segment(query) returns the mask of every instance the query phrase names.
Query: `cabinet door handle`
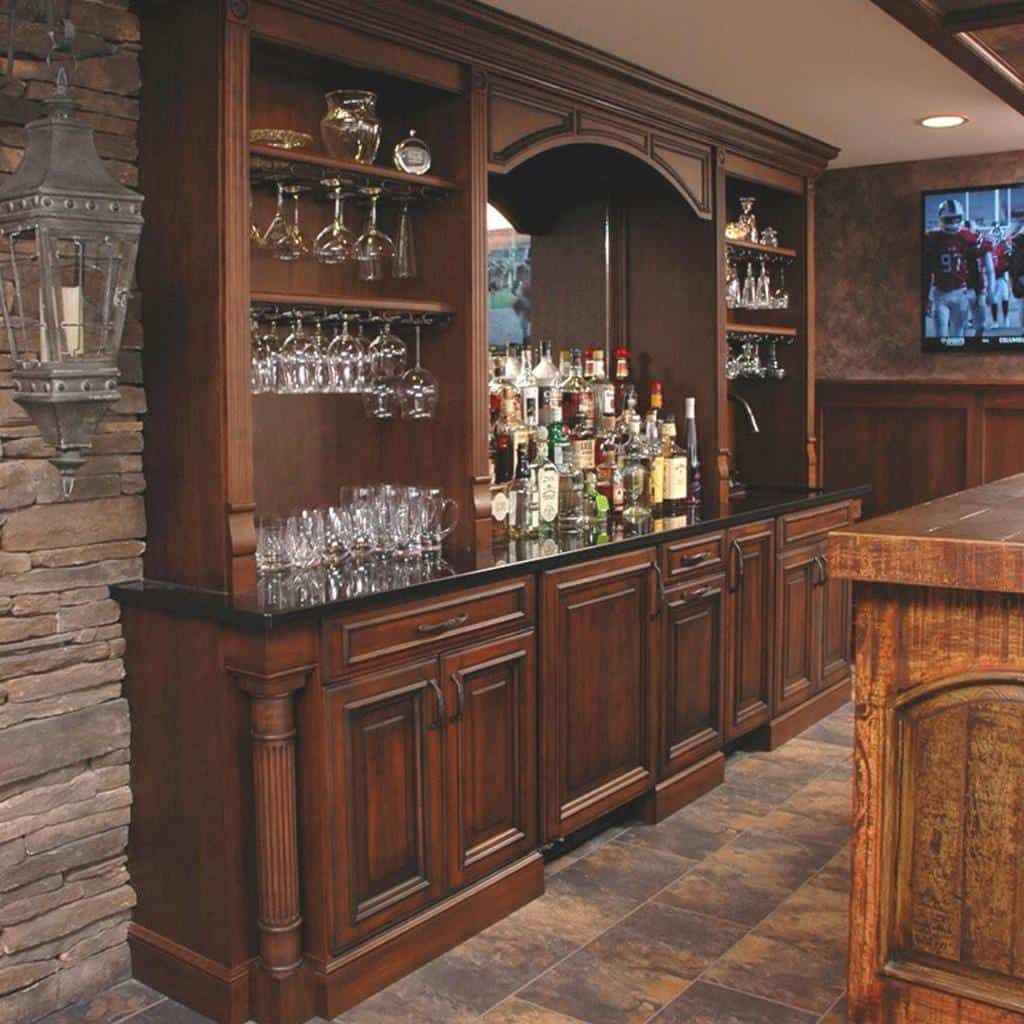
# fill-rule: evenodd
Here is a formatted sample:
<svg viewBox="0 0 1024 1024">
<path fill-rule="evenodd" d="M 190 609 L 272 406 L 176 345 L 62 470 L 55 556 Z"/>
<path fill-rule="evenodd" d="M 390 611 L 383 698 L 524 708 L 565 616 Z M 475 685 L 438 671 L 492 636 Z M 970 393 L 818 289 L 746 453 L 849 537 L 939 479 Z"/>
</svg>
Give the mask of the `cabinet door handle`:
<svg viewBox="0 0 1024 1024">
<path fill-rule="evenodd" d="M 819 569 L 819 576 L 818 585 L 825 585 L 829 580 L 829 575 L 826 557 L 817 554 L 815 561 Z"/>
<path fill-rule="evenodd" d="M 454 724 L 458 722 L 463 718 L 465 703 L 465 693 L 464 686 L 459 672 L 453 672 L 450 678 L 456 690 L 456 709 L 455 713 L 449 720 L 449 724 Z"/>
<path fill-rule="evenodd" d="M 437 730 L 444 727 L 447 718 L 446 703 L 443 692 L 437 682 L 431 678 L 424 681 L 431 687 L 435 694 L 437 701 L 437 716 L 429 728 Z"/>
<path fill-rule="evenodd" d="M 683 556 L 680 561 L 681 567 L 686 568 L 695 566 L 701 564 L 710 557 L 710 553 L 705 551 L 691 555 Z"/>
<path fill-rule="evenodd" d="M 660 565 L 657 560 L 651 564 L 656 576 L 657 584 L 657 594 L 655 608 L 651 613 L 650 617 L 652 620 L 658 618 L 661 614 L 666 598 L 663 574 Z"/>
<path fill-rule="evenodd" d="M 733 570 L 730 588 L 730 592 L 736 592 L 743 581 L 744 574 L 743 553 L 741 545 L 738 540 L 733 540 L 731 544 L 731 548 L 733 556 Z"/>
<path fill-rule="evenodd" d="M 468 613 L 460 613 L 460 614 L 446 620 L 435 623 L 425 623 L 417 625 L 417 632 L 426 635 L 433 635 L 445 632 L 463 625 L 468 621 L 469 617 Z"/>
</svg>

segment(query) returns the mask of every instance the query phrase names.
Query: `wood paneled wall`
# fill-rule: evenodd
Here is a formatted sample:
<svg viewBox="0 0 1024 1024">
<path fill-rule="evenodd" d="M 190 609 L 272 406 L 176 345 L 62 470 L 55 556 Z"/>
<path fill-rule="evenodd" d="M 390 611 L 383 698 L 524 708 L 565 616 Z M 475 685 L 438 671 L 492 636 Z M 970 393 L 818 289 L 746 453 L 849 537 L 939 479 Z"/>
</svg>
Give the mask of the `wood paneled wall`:
<svg viewBox="0 0 1024 1024">
<path fill-rule="evenodd" d="M 1024 381 L 916 380 L 819 380 L 817 387 L 817 432 L 825 488 L 869 482 L 873 491 L 864 500 L 864 517 L 886 513 L 1024 470 Z"/>
</svg>

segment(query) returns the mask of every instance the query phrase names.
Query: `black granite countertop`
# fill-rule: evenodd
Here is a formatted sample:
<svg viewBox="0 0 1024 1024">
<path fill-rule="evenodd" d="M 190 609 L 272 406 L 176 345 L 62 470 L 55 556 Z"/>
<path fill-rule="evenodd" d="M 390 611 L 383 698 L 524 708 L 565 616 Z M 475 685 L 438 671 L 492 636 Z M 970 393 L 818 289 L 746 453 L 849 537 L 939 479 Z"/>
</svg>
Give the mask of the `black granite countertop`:
<svg viewBox="0 0 1024 1024">
<path fill-rule="evenodd" d="M 147 579 L 111 587 L 113 596 L 125 606 L 156 609 L 193 618 L 207 619 L 249 629 L 269 629 L 283 622 L 352 610 L 397 597 L 422 598 L 523 573 L 544 571 L 611 555 L 620 554 L 777 515 L 862 496 L 869 492 L 867 485 L 833 491 L 798 488 L 757 488 L 718 514 L 705 516 L 695 510 L 684 516 L 654 520 L 647 529 L 568 537 L 558 536 L 513 541 L 498 548 L 444 550 L 443 555 L 406 560 L 382 560 L 348 561 L 339 566 L 260 579 L 258 591 L 233 595 Z"/>
</svg>

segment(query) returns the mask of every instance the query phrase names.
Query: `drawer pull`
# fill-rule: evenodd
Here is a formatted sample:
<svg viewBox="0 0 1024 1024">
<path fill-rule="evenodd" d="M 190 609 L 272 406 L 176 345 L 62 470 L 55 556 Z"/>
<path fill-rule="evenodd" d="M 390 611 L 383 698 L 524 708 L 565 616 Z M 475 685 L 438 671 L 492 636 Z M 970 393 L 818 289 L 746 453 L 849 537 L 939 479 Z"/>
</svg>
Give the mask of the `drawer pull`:
<svg viewBox="0 0 1024 1024">
<path fill-rule="evenodd" d="M 463 625 L 468 621 L 469 617 L 468 613 L 462 613 L 451 618 L 435 623 L 424 623 L 417 626 L 417 632 L 423 635 L 436 635 L 459 627 Z"/>
<path fill-rule="evenodd" d="M 693 600 L 701 598 L 708 595 L 712 591 L 712 586 L 701 586 L 685 593 L 685 600 Z"/>
<path fill-rule="evenodd" d="M 680 567 L 687 568 L 699 565 L 705 561 L 710 557 L 710 553 L 706 551 L 684 556 L 680 560 Z"/>
<path fill-rule="evenodd" d="M 434 692 L 437 700 L 437 715 L 434 721 L 429 728 L 435 730 L 443 728 L 446 723 L 447 718 L 446 703 L 443 692 L 437 682 L 432 679 L 428 679 L 423 681 L 429 685 Z"/>
</svg>

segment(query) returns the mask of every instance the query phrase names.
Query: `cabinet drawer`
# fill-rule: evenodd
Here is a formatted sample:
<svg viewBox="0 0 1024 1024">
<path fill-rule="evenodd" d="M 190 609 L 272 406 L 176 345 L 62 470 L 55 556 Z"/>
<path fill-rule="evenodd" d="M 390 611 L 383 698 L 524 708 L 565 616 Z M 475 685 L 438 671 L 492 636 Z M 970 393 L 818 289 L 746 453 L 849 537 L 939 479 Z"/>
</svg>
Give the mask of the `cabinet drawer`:
<svg viewBox="0 0 1024 1024">
<path fill-rule="evenodd" d="M 662 546 L 662 567 L 666 580 L 675 582 L 684 578 L 694 578 L 698 576 L 721 571 L 724 565 L 725 545 L 725 536 L 723 532 L 716 532 Z"/>
<path fill-rule="evenodd" d="M 781 517 L 779 523 L 779 548 L 784 548 L 821 539 L 831 531 L 846 525 L 852 521 L 852 510 L 849 502 L 843 503 L 791 514 Z"/>
<path fill-rule="evenodd" d="M 328 621 L 325 625 L 329 678 L 334 679 L 354 669 L 395 656 L 462 643 L 466 639 L 502 631 L 518 630 L 533 625 L 535 618 L 533 578 L 528 577 L 432 599 L 386 606 L 363 614 Z"/>
</svg>

